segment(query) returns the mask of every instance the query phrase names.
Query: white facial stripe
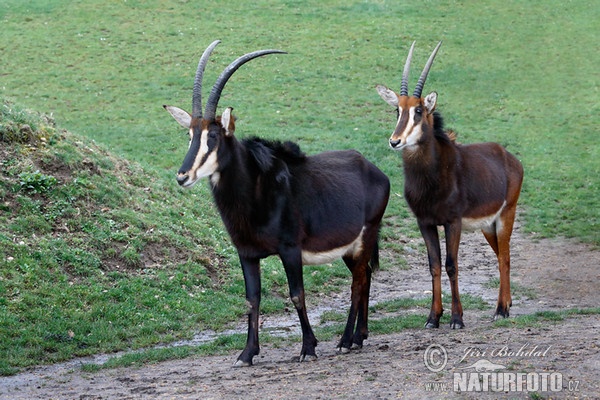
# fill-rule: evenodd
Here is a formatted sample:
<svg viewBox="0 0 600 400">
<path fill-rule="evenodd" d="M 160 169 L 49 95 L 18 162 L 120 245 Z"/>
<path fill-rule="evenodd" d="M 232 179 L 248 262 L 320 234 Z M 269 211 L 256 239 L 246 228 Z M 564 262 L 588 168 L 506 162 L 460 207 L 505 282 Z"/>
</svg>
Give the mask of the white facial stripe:
<svg viewBox="0 0 600 400">
<path fill-rule="evenodd" d="M 192 170 L 195 170 L 199 168 L 202 161 L 204 157 L 208 150 L 207 140 L 208 134 L 208 132 L 209 131 L 205 130 L 201 132 L 200 145 L 199 151 L 196 155 L 193 166 L 192 165 Z"/>
<path fill-rule="evenodd" d="M 409 120 L 405 131 L 406 133 L 405 142 L 406 140 L 406 145 L 412 145 L 416 144 L 421 135 L 421 125 L 415 126 L 414 120 L 415 116 L 415 107 L 411 107 L 409 111 Z"/>
<path fill-rule="evenodd" d="M 395 149 L 402 149 L 403 147 L 412 145 L 416 144 L 419 138 L 421 133 L 419 124 L 415 129 L 414 117 L 415 119 L 415 107 L 411 107 L 408 111 L 409 115 L 407 123 L 402 132 L 400 132 L 400 145 Z M 399 116 L 396 127 L 395 132 L 399 128 L 402 117 L 403 110 L 399 106 Z M 391 140 L 394 136 L 393 133 Z"/>
<path fill-rule="evenodd" d="M 399 105 L 398 108 L 398 117 L 397 122 L 395 128 L 390 137 L 390 143 L 392 140 L 396 140 L 394 138 L 395 134 L 398 129 L 402 116 L 403 111 L 401 107 Z M 402 143 L 399 147 L 393 149 L 399 150 L 402 146 Z"/>
<path fill-rule="evenodd" d="M 212 175 L 216 170 L 218 165 L 216 152 L 213 151 L 199 169 L 197 169 L 195 174 L 197 179 L 198 179 Z"/>
<path fill-rule="evenodd" d="M 398 107 L 398 118 L 396 126 L 395 130 L 396 129 L 397 129 L 400 123 L 403 111 L 401 107 Z"/>
<path fill-rule="evenodd" d="M 193 129 L 190 128 L 189 131 L 189 135 L 188 150 L 190 149 L 192 143 L 193 137 Z"/>
<path fill-rule="evenodd" d="M 189 174 L 190 176 L 188 182 L 190 182 L 184 186 L 191 186 L 196 183 L 199 179 L 212 175 L 216 170 L 218 166 L 216 149 L 202 162 L 209 150 L 208 145 L 208 130 L 204 130 L 201 132 L 200 147 L 195 159 Z"/>
<path fill-rule="evenodd" d="M 199 154 L 199 156 L 203 157 L 208 151 L 208 143 L 207 145 L 208 139 L 208 130 L 203 130 L 201 134 L 201 144 Z"/>
</svg>

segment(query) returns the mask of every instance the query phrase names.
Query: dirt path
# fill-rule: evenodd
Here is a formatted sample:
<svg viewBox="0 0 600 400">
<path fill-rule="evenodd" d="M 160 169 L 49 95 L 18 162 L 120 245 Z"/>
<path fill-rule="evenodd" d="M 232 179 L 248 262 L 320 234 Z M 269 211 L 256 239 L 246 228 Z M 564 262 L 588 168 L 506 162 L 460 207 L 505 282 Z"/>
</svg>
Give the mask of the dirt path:
<svg viewBox="0 0 600 400">
<path fill-rule="evenodd" d="M 483 297 L 492 306 L 487 311 L 467 310 L 464 315 L 465 329 L 452 332 L 446 325 L 437 330 L 416 329 L 389 335 L 371 335 L 363 349 L 343 355 L 335 354 L 336 341 L 320 342 L 318 349 L 319 361 L 308 363 L 296 363 L 300 343 L 294 343 L 282 348 L 265 345 L 252 368 L 235 369 L 231 367 L 237 355 L 191 358 L 135 368 L 102 371 L 97 373 L 83 373 L 77 366 L 80 360 L 61 365 L 37 368 L 12 377 L 0 377 L 0 399 L 211 399 L 260 398 L 268 399 L 293 398 L 367 398 L 371 399 L 410 398 L 543 398 L 600 399 L 600 315 L 587 315 L 526 327 L 493 328 L 489 321 L 498 291 L 488 284 L 497 274 L 494 256 L 479 233 L 464 235 L 459 262 L 461 292 Z M 600 253 L 585 245 L 564 239 L 540 240 L 521 234 L 518 228 L 513 237 L 512 265 L 513 301 L 512 316 L 541 311 L 597 307 L 600 276 Z M 406 255 L 411 269 L 387 268 L 375 275 L 372 291 L 372 303 L 392 298 L 430 296 L 430 283 L 424 255 L 410 250 Z M 319 313 L 329 309 L 345 311 L 348 292 L 329 297 L 320 297 L 311 314 L 312 325 L 319 325 Z M 298 330 L 295 315 L 264 317 L 263 330 L 274 330 L 284 325 L 286 330 Z M 526 391 L 514 391 L 518 381 Z M 444 290 L 448 291 L 448 281 L 443 280 Z"/>
</svg>

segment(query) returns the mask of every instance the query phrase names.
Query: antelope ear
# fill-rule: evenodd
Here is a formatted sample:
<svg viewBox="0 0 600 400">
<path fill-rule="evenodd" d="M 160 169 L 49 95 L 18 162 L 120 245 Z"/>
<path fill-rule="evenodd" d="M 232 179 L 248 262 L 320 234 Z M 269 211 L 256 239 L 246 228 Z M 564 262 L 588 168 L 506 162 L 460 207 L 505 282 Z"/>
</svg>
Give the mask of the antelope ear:
<svg viewBox="0 0 600 400">
<path fill-rule="evenodd" d="M 430 92 L 432 93 L 428 94 L 424 100 L 424 104 L 429 114 L 431 114 L 434 110 L 436 105 L 437 99 L 437 93 L 435 92 Z"/>
<path fill-rule="evenodd" d="M 229 108 L 226 108 L 221 117 L 221 121 L 220 121 L 222 126 L 225 130 L 226 134 L 226 136 L 233 136 L 233 135 L 235 131 L 235 119 L 236 118 L 232 117 L 231 113 L 233 109 L 232 107 L 227 107 Z"/>
<path fill-rule="evenodd" d="M 192 118 L 189 113 L 177 107 L 165 105 L 163 106 L 173 117 L 181 126 L 187 129 L 191 128 L 191 122 Z"/>
<path fill-rule="evenodd" d="M 392 106 L 396 108 L 398 107 L 398 98 L 397 94 L 393 91 L 382 85 L 377 85 L 376 88 L 379 94 L 382 98 L 385 101 Z"/>
</svg>

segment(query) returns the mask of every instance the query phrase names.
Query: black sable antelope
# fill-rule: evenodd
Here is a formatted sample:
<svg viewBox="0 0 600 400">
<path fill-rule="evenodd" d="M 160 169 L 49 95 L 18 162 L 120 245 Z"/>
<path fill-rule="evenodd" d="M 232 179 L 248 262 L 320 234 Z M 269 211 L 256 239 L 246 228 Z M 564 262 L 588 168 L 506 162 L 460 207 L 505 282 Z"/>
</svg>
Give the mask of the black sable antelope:
<svg viewBox="0 0 600 400">
<path fill-rule="evenodd" d="M 220 117 L 215 116 L 220 95 L 227 81 L 241 65 L 259 56 L 283 52 L 276 50 L 265 50 L 249 53 L 233 61 L 220 75 L 211 91 L 203 115 L 201 109 L 201 92 L 203 72 L 209 56 L 219 41 L 215 41 L 204 51 L 199 63 L 194 84 L 191 115 L 178 107 L 164 106 L 178 123 L 189 130 L 190 140 L 189 149 L 177 176 L 179 185 L 190 187 L 201 178 L 208 177 L 216 206 L 238 252 L 244 276 L 248 306 L 248 333 L 246 346 L 234 365 L 248 366 L 259 352 L 259 308 L 261 297 L 260 260 L 271 255 L 280 255 L 287 277 L 291 299 L 299 315 L 303 336 L 300 361 L 316 359 L 315 347 L 317 342 L 307 317 L 302 271 L 303 264 L 323 264 L 341 256 L 352 274 L 351 304 L 346 327 L 339 344 L 341 352 L 361 345 L 368 334 L 367 319 L 371 273 L 378 265 L 378 233 L 389 195 L 389 181 L 386 175 L 356 151 L 331 151 L 312 156 L 305 156 L 296 144 L 289 142 L 268 141 L 257 138 L 237 140 L 234 135 L 235 126 L 231 108 L 226 108 Z"/>
<path fill-rule="evenodd" d="M 495 318 L 508 316 L 511 304 L 510 283 L 510 255 L 509 244 L 523 178 L 523 168 L 518 159 L 497 143 L 482 143 L 467 145 L 456 144 L 453 133 L 444 131 L 441 115 L 435 112 L 437 93 L 433 92 L 421 99 L 421 93 L 431 65 L 441 43 L 434 50 L 426 64 L 412 96 L 408 95 L 408 76 L 414 43 L 411 47 L 404 67 L 400 95 L 381 85 L 376 86 L 380 96 L 398 111 L 397 124 L 389 140 L 392 149 L 402 151 L 405 180 L 405 197 L 416 218 L 427 248 L 433 288 L 432 304 L 426 327 L 437 327 L 443 311 L 441 297 L 441 255 L 437 227 L 444 226 L 446 241 L 446 257 L 445 266 L 450 282 L 452 298 L 452 314 L 450 324 L 452 328 L 464 328 L 462 307 L 459 296 L 457 256 L 462 228 L 480 229 L 497 256 L 500 275 L 500 286 Z"/>
</svg>

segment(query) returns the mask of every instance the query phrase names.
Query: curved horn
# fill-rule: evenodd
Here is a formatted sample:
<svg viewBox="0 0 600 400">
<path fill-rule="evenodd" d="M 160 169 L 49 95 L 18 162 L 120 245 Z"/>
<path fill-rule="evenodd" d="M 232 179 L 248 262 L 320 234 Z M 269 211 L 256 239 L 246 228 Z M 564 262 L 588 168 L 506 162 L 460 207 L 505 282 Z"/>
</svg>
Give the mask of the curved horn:
<svg viewBox="0 0 600 400">
<path fill-rule="evenodd" d="M 193 90 L 192 107 L 192 117 L 197 118 L 202 118 L 202 103 L 201 98 L 203 75 L 205 67 L 210 56 L 213 50 L 220 42 L 220 40 L 215 40 L 209 45 L 203 53 L 199 61 L 194 82 Z"/>
<path fill-rule="evenodd" d="M 402 76 L 401 88 L 400 95 L 403 96 L 408 96 L 408 80 L 410 65 L 412 57 L 414 46 L 416 42 L 417 41 L 413 41 L 406 60 Z"/>
<path fill-rule="evenodd" d="M 430 69 L 436 54 L 438 50 L 442 43 L 441 40 L 433 51 L 426 64 L 424 68 L 417 84 L 414 91 L 413 96 L 419 98 L 421 97 L 421 93 L 426 80 Z"/>
<path fill-rule="evenodd" d="M 211 91 L 206 105 L 204 119 L 209 120 L 215 120 L 216 110 L 223 88 L 229 79 L 237 69 L 247 62 L 253 59 L 264 55 L 276 53 L 286 54 L 286 52 L 279 50 L 261 50 L 246 54 L 233 61 L 220 75 L 214 85 Z"/>
</svg>

